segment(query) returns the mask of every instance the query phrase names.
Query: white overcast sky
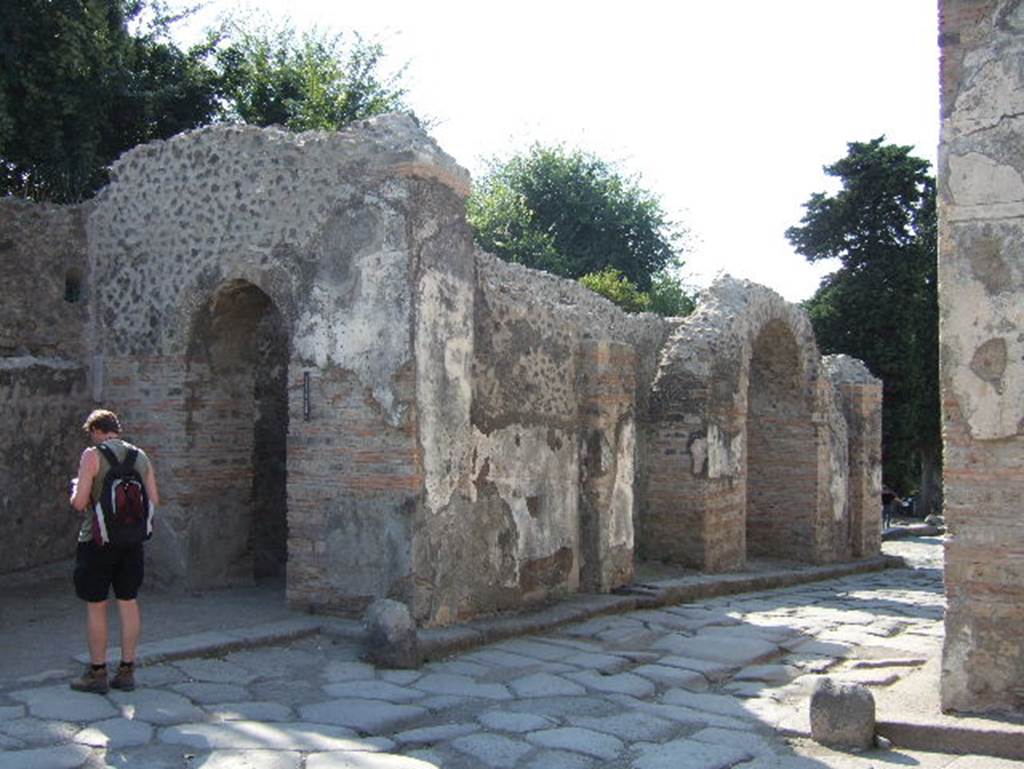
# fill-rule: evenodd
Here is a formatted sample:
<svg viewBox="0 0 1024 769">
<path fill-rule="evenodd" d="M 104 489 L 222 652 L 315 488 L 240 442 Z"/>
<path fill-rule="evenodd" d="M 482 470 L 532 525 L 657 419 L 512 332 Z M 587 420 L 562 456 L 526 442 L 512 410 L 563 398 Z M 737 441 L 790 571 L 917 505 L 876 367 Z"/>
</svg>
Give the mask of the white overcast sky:
<svg viewBox="0 0 1024 769">
<path fill-rule="evenodd" d="M 445 150 L 476 176 L 491 156 L 504 157 L 537 141 L 579 147 L 614 161 L 660 197 L 668 213 L 693 233 L 682 278 L 694 285 L 704 285 L 720 270 L 767 285 L 794 302 L 812 295 L 827 267 L 810 265 L 793 252 L 782 233 L 801 218 L 809 194 L 832 189 L 821 167 L 844 156 L 848 141 L 865 141 L 885 133 L 889 141 L 915 146 L 916 154 L 934 163 L 938 134 L 938 54 L 936 0 L 589 0 L 518 0 L 511 2 L 444 0 L 211 0 L 199 21 L 211 21 L 222 11 L 239 6 L 278 18 L 289 17 L 299 28 L 314 25 L 337 31 L 357 31 L 385 46 L 387 69 L 407 64 L 408 101 L 418 114 L 433 121 L 431 132 Z"/>
</svg>

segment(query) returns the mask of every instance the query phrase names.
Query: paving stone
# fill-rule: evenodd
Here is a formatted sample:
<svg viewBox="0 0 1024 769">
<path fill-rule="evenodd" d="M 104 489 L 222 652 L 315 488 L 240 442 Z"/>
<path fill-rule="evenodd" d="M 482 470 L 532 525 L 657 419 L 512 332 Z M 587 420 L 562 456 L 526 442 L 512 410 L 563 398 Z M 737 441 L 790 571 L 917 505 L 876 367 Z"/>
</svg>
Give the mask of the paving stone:
<svg viewBox="0 0 1024 769">
<path fill-rule="evenodd" d="M 666 692 L 661 699 L 664 704 L 685 706 L 699 710 L 737 718 L 742 718 L 746 716 L 747 712 L 743 704 L 732 697 L 719 694 L 707 693 L 699 693 L 681 689 L 674 689 Z"/>
<path fill-rule="evenodd" d="M 671 644 L 665 639 L 655 644 L 655 648 L 664 648 L 676 655 L 718 662 L 735 667 L 742 667 L 762 662 L 777 655 L 780 649 L 775 643 L 756 638 L 736 638 L 725 636 L 706 636 L 703 633 L 692 637 L 670 636 Z"/>
<path fill-rule="evenodd" d="M 373 665 L 356 661 L 331 661 L 323 671 L 324 678 L 330 682 L 336 682 L 358 680 L 368 680 L 376 677 L 376 671 Z"/>
<path fill-rule="evenodd" d="M 773 626 L 744 623 L 738 626 L 708 626 L 700 631 L 700 635 L 707 637 L 718 637 L 725 636 L 738 639 L 746 638 L 763 640 L 776 644 L 800 637 L 800 631 L 789 626 Z"/>
<path fill-rule="evenodd" d="M 87 746 L 79 745 L 64 745 L 60 746 L 23 750 L 5 751 L 2 757 L 3 769 L 78 769 L 89 757 L 92 751 Z"/>
<path fill-rule="evenodd" d="M 618 756 L 625 746 L 617 737 L 580 727 L 563 727 L 526 734 L 526 739 L 533 744 L 552 749 L 560 749 L 592 756 L 599 759 L 610 760 Z"/>
<path fill-rule="evenodd" d="M 742 761 L 753 757 L 742 749 L 723 745 L 715 746 L 687 739 L 681 739 L 661 744 L 642 743 L 638 745 L 638 756 L 631 765 L 635 769 L 679 769 L 684 766 L 688 769 L 727 769 Z"/>
<path fill-rule="evenodd" d="M 434 743 L 453 739 L 480 731 L 480 727 L 473 723 L 455 723 L 423 727 L 409 730 L 395 734 L 392 738 L 400 745 L 429 745 Z"/>
<path fill-rule="evenodd" d="M 423 668 L 425 674 L 434 673 L 438 674 L 470 676 L 484 676 L 492 673 L 494 669 L 491 665 L 485 665 L 460 658 L 437 663 L 430 663 Z"/>
<path fill-rule="evenodd" d="M 716 682 L 724 680 L 730 676 L 736 667 L 718 662 L 697 659 L 689 657 L 674 655 L 665 655 L 658 658 L 657 664 L 691 670 L 699 672 L 712 682 Z"/>
<path fill-rule="evenodd" d="M 757 665 L 744 668 L 734 674 L 733 679 L 737 681 L 757 681 L 769 683 L 785 683 L 797 677 L 800 673 L 799 669 L 785 664 L 772 664 L 770 665 Z"/>
<path fill-rule="evenodd" d="M 24 749 L 29 747 L 29 745 L 22 741 L 6 735 L 0 732 L 0 749 L 5 750 L 9 750 Z"/>
<path fill-rule="evenodd" d="M 24 706 L 18 705 L 14 705 L 12 706 L 0 706 L 0 722 L 23 718 L 26 714 Z"/>
<path fill-rule="evenodd" d="M 194 681 L 210 683 L 237 684 L 244 685 L 257 679 L 259 674 L 241 665 L 221 659 L 200 658 L 175 661 L 173 665 Z"/>
<path fill-rule="evenodd" d="M 14 691 L 9 694 L 11 698 L 25 703 L 30 714 L 39 718 L 73 721 L 83 723 L 106 719 L 117 715 L 116 710 L 104 696 L 73 691 L 64 683 L 63 685 Z"/>
<path fill-rule="evenodd" d="M 423 672 L 416 670 L 379 670 L 377 673 L 379 679 L 386 682 L 400 686 L 407 686 L 422 677 Z"/>
<path fill-rule="evenodd" d="M 556 721 L 550 718 L 532 713 L 522 713 L 499 711 L 488 711 L 478 716 L 478 721 L 489 729 L 522 733 L 547 729 L 557 725 Z"/>
<path fill-rule="evenodd" d="M 414 687 L 428 693 L 434 694 L 464 696 L 495 700 L 504 700 L 511 699 L 511 695 L 506 687 L 500 684 L 478 683 L 470 677 L 458 675 L 433 673 L 425 676 L 415 682 Z"/>
<path fill-rule="evenodd" d="M 300 671 L 315 670 L 319 672 L 323 665 L 322 657 L 317 654 L 297 648 L 293 646 L 271 647 L 256 649 L 249 649 L 233 652 L 225 657 L 226 661 L 236 664 L 262 676 L 293 676 Z"/>
<path fill-rule="evenodd" d="M 838 658 L 799 653 L 790 654 L 782 658 L 782 663 L 790 665 L 798 669 L 803 672 L 809 673 L 820 674 L 829 671 L 836 663 Z"/>
<path fill-rule="evenodd" d="M 688 688 L 688 689 L 703 690 L 708 688 L 708 679 L 699 672 L 682 668 L 655 664 L 640 665 L 630 672 L 648 679 L 657 685 Z"/>
<path fill-rule="evenodd" d="M 425 708 L 416 706 L 395 704 L 374 700 L 354 698 L 346 698 L 300 707 L 299 711 L 302 718 L 307 721 L 349 727 L 365 733 L 381 733 L 399 728 L 424 715 L 428 712 Z"/>
<path fill-rule="evenodd" d="M 95 723 L 77 733 L 73 739 L 76 743 L 93 747 L 102 747 L 110 749 L 116 749 L 147 744 L 153 737 L 153 728 L 149 723 L 123 718 L 114 718 Z"/>
<path fill-rule="evenodd" d="M 678 724 L 647 714 L 629 711 L 601 717 L 579 716 L 569 716 L 568 720 L 570 724 L 617 737 L 628 742 L 641 741 L 652 741 L 659 742 L 669 737 L 679 729 Z"/>
<path fill-rule="evenodd" d="M 29 717 L 0 723 L 0 732 L 27 747 L 33 747 L 57 744 L 71 741 L 80 727 L 72 722 L 40 719 Z"/>
<path fill-rule="evenodd" d="M 136 666 L 135 675 L 137 688 L 146 688 L 163 687 L 175 683 L 187 682 L 187 676 L 183 671 L 169 664 Z"/>
<path fill-rule="evenodd" d="M 596 766 L 594 758 L 580 754 L 553 750 L 545 750 L 532 757 L 525 764 L 524 769 L 589 769 Z M 602 761 L 600 766 L 606 766 Z"/>
<path fill-rule="evenodd" d="M 269 702 L 247 701 L 249 702 L 226 703 L 205 707 L 212 719 L 222 721 L 240 721 L 244 720 L 277 722 L 291 720 L 295 717 L 292 708 L 276 702 Z"/>
<path fill-rule="evenodd" d="M 258 681 L 248 686 L 249 697 L 255 700 L 276 702 L 295 707 L 323 700 L 323 691 L 318 681 L 307 679 L 279 680 Z"/>
<path fill-rule="evenodd" d="M 591 652 L 578 652 L 565 657 L 563 662 L 578 668 L 611 673 L 621 672 L 630 666 L 630 661 L 623 656 Z"/>
<path fill-rule="evenodd" d="M 731 696 L 743 699 L 765 696 L 773 687 L 766 683 L 758 681 L 732 681 L 724 686 L 724 690 Z"/>
<path fill-rule="evenodd" d="M 784 642 L 780 645 L 788 651 L 805 655 L 814 655 L 831 658 L 846 658 L 854 655 L 854 650 L 850 644 L 831 641 L 827 642 L 818 640 L 814 638 L 808 639 L 801 638 L 790 642 Z"/>
<path fill-rule="evenodd" d="M 611 693 L 626 694 L 636 697 L 649 697 L 655 693 L 656 687 L 651 681 L 630 673 L 621 673 L 610 675 L 604 675 L 591 671 L 579 671 L 581 672 L 565 674 L 567 677 L 595 691 Z"/>
<path fill-rule="evenodd" d="M 349 750 L 374 752 L 380 749 L 370 741 L 358 738 L 352 730 L 343 727 L 315 723 L 266 724 L 251 721 L 247 722 L 213 723 L 199 723 L 165 727 L 158 734 L 158 738 L 163 744 L 182 745 L 200 750 L 231 749 L 241 750 L 262 749 L 305 751 Z"/>
<path fill-rule="evenodd" d="M 630 617 L 637 620 L 671 630 L 686 631 L 694 632 L 699 624 L 694 622 L 686 616 L 669 611 L 659 610 L 650 610 L 648 611 L 639 611 L 631 613 Z"/>
<path fill-rule="evenodd" d="M 739 731 L 724 729 L 716 727 L 711 727 L 701 730 L 689 736 L 689 739 L 710 744 L 727 746 L 742 750 L 754 757 L 770 757 L 774 755 L 775 751 L 770 741 L 764 737 L 747 731 Z"/>
<path fill-rule="evenodd" d="M 343 752 L 312 753 L 306 760 L 306 769 L 436 769 L 441 764 L 436 764 L 408 756 L 388 755 Z"/>
<path fill-rule="evenodd" d="M 615 628 L 603 631 L 595 636 L 603 642 L 621 648 L 630 648 L 643 649 L 656 647 L 656 641 L 664 634 L 649 629 L 643 626 L 635 628 Z"/>
<path fill-rule="evenodd" d="M 538 673 L 518 678 L 509 682 L 508 686 L 517 697 L 524 698 L 561 696 L 576 696 L 585 694 L 586 690 L 583 686 L 560 677 L 546 673 Z"/>
<path fill-rule="evenodd" d="M 564 661 L 564 658 L 572 652 L 562 647 L 539 640 L 528 638 L 516 638 L 489 647 L 496 650 L 504 651 L 548 662 Z"/>
<path fill-rule="evenodd" d="M 502 735 L 486 734 L 474 734 L 452 740 L 452 746 L 458 750 L 477 759 L 484 766 L 499 769 L 510 769 L 515 766 L 522 757 L 533 749 L 529 744 Z"/>
<path fill-rule="evenodd" d="M 438 695 L 434 696 L 429 696 L 417 701 L 416 705 L 432 712 L 438 712 L 461 708 L 471 703 L 478 704 L 479 700 L 475 698 L 452 695 Z"/>
<path fill-rule="evenodd" d="M 202 704 L 211 704 L 240 701 L 248 696 L 245 688 L 237 685 L 221 683 L 191 682 L 187 682 L 172 685 L 171 688 L 195 702 Z"/>
<path fill-rule="evenodd" d="M 195 706 L 184 696 L 173 692 L 150 689 L 137 689 L 131 692 L 122 692 L 112 691 L 110 697 L 116 705 L 122 716 L 162 726 L 179 724 L 203 720 L 205 715 L 203 710 Z"/>
<path fill-rule="evenodd" d="M 555 718 L 564 718 L 571 715 L 588 716 L 596 717 L 614 714 L 621 711 L 621 707 L 609 698 L 588 695 L 577 697 L 555 697 L 513 701 L 502 705 L 502 709 L 511 712 L 525 712 Z M 639 701 L 632 698 L 628 698 L 632 701 Z M 624 695 L 613 695 L 617 697 Z"/>
<path fill-rule="evenodd" d="M 300 753 L 293 751 L 286 751 L 254 749 L 252 750 L 216 750 L 211 752 L 199 763 L 192 764 L 198 769 L 301 769 L 302 757 Z"/>
<path fill-rule="evenodd" d="M 635 700 L 631 703 L 627 703 L 625 696 L 617 695 L 616 698 L 620 704 L 627 706 L 635 712 L 643 713 L 689 727 L 698 728 L 717 726 L 724 728 L 737 729 L 747 728 L 754 720 L 751 716 L 744 719 L 731 717 L 680 705 L 671 705 Z"/>
<path fill-rule="evenodd" d="M 357 697 L 355 698 L 382 700 L 394 703 L 405 703 L 420 699 L 425 696 L 423 691 L 382 681 L 372 680 L 374 681 L 350 681 L 328 684 L 323 687 L 324 692 L 333 697 L 338 698 Z"/>
</svg>

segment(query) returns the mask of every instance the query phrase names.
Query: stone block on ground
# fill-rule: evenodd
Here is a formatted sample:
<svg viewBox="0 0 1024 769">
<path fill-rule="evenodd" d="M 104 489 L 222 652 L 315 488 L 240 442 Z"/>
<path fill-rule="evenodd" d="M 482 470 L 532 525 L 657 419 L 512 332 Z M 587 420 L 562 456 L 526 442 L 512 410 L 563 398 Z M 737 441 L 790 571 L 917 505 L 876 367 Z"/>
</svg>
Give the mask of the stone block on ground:
<svg viewBox="0 0 1024 769">
<path fill-rule="evenodd" d="M 389 599 L 379 599 L 369 606 L 364 616 L 364 621 L 367 631 L 366 642 L 367 658 L 377 666 L 388 668 L 416 668 L 421 664 L 416 626 L 407 606 L 400 602 Z"/>
<path fill-rule="evenodd" d="M 875 705 L 874 698 L 869 689 L 861 684 L 839 682 L 824 676 L 815 686 L 810 702 L 810 717 L 811 737 L 824 746 L 857 749 L 867 749 L 873 746 L 875 726 Z"/>
</svg>

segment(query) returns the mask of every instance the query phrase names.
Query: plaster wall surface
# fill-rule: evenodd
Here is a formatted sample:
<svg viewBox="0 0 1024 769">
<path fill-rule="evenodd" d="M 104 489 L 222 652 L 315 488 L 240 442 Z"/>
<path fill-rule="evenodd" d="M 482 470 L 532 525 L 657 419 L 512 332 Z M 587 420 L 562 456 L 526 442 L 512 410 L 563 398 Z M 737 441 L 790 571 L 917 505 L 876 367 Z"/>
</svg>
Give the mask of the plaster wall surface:
<svg viewBox="0 0 1024 769">
<path fill-rule="evenodd" d="M 940 343 L 944 446 L 944 509 L 950 534 L 946 548 L 946 583 L 948 602 L 942 678 L 942 708 L 957 710 L 1024 710 L 1024 468 L 1024 306 L 1021 301 L 1024 277 L 1024 156 L 1020 151 L 1024 124 L 1024 5 L 1018 0 L 943 0 L 940 4 L 942 59 L 942 133 L 939 156 L 939 243 Z"/>
</svg>

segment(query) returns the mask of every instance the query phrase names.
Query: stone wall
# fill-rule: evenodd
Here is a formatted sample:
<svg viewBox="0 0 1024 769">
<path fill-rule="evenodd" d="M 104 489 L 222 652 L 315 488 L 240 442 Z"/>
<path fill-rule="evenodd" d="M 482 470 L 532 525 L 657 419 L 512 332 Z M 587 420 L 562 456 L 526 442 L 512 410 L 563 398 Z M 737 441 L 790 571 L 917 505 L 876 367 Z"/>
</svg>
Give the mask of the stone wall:
<svg viewBox="0 0 1024 769">
<path fill-rule="evenodd" d="M 0 541 L 0 572 L 13 571 L 73 556 L 79 519 L 67 503 L 68 479 L 75 474 L 80 451 L 87 445 L 80 428 L 90 404 L 87 361 L 88 279 L 83 210 L 4 199 L 0 201 L 0 283 L 3 287 L 0 319 L 0 429 L 6 437 L 0 452 L 0 517 L 6 533 Z"/>
<path fill-rule="evenodd" d="M 1024 4 L 1019 0 L 941 0 L 942 91 L 942 136 L 939 158 L 939 265 L 941 370 L 944 434 L 944 510 L 950 535 L 946 547 L 947 611 L 941 694 L 944 710 L 1024 710 L 1024 457 L 1024 313 L 1020 304 L 1024 283 L 1024 158 L 1020 151 L 1024 119 Z"/>
</svg>

